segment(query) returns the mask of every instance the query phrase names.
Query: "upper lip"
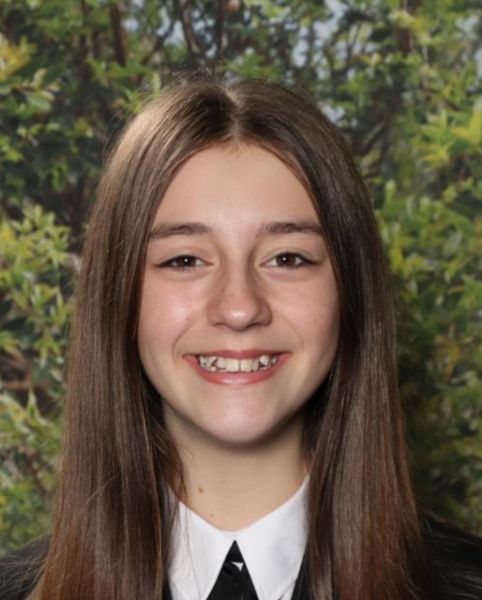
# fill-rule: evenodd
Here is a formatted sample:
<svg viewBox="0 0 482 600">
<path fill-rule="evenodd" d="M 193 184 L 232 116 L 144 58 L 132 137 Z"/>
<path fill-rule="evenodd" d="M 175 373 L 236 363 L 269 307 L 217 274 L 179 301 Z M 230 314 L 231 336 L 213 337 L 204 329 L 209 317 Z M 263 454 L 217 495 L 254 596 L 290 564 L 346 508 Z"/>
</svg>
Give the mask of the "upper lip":
<svg viewBox="0 0 482 600">
<path fill-rule="evenodd" d="M 233 350 L 222 349 L 218 350 L 203 352 L 196 355 L 209 356 L 215 356 L 229 358 L 239 359 L 243 359 L 252 358 L 264 355 L 269 355 L 280 354 L 281 352 L 272 350 L 262 349 Z"/>
</svg>

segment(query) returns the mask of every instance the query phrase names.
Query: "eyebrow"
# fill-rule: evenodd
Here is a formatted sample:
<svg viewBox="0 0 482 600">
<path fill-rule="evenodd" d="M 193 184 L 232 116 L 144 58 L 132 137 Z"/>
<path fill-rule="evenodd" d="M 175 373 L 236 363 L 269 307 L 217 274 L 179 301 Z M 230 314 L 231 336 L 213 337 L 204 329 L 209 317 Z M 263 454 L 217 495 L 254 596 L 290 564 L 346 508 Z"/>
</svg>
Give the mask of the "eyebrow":
<svg viewBox="0 0 482 600">
<path fill-rule="evenodd" d="M 256 234 L 256 238 L 267 236 L 271 236 L 298 233 L 322 236 L 322 229 L 319 223 L 313 220 L 300 220 L 298 221 L 274 221 L 265 223 L 261 225 Z M 185 223 L 161 223 L 154 227 L 149 236 L 149 242 L 176 236 L 188 236 L 212 234 L 215 230 L 206 224 L 198 222 L 187 222 Z"/>
</svg>

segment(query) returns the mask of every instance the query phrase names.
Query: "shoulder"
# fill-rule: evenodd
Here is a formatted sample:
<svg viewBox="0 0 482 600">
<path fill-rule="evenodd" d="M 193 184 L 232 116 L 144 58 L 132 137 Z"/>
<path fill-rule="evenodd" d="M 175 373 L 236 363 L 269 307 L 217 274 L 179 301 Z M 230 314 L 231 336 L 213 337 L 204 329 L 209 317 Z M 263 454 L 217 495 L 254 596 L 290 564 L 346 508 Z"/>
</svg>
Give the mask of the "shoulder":
<svg viewBox="0 0 482 600">
<path fill-rule="evenodd" d="M 0 558 L 0 600 L 25 600 L 33 588 L 40 572 L 43 561 L 47 553 L 48 545 L 48 538 L 43 538 L 33 542 L 13 553 Z"/>
<path fill-rule="evenodd" d="M 461 530 L 453 525 L 432 516 L 425 516 L 422 522 L 434 594 L 434 598 L 438 600 L 480 600 L 482 596 L 482 539 Z"/>
<path fill-rule="evenodd" d="M 432 516 L 425 515 L 422 522 L 434 600 L 482 600 L 482 539 L 463 531 L 457 527 Z M 26 600 L 36 581 L 48 549 L 48 538 L 43 538 L 10 555 L 0 558 L 0 600 Z"/>
</svg>

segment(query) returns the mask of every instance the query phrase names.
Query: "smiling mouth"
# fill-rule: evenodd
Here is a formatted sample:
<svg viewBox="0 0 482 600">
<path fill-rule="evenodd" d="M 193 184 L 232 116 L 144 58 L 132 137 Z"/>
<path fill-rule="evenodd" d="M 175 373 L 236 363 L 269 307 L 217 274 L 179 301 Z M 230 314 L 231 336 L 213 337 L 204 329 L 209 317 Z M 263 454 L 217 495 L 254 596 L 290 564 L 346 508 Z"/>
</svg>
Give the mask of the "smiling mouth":
<svg viewBox="0 0 482 600">
<path fill-rule="evenodd" d="M 228 373 L 247 373 L 264 371 L 269 369 L 275 365 L 278 361 L 278 354 L 268 355 L 264 354 L 257 357 L 239 359 L 227 357 L 212 356 L 196 355 L 197 361 L 202 370 L 211 372 Z"/>
</svg>

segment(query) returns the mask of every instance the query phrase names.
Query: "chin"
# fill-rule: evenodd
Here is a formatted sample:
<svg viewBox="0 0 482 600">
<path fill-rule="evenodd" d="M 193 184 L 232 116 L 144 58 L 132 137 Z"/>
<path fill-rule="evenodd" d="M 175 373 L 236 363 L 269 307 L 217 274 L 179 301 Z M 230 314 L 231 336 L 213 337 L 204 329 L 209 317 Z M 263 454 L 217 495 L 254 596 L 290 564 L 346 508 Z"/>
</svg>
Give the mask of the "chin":
<svg viewBox="0 0 482 600">
<path fill-rule="evenodd" d="M 253 435 L 253 433 L 241 432 L 235 434 L 227 435 L 220 435 L 212 436 L 214 443 L 220 447 L 228 448 L 237 451 L 253 449 L 263 446 L 267 443 L 270 438 L 268 434 Z"/>
<path fill-rule="evenodd" d="M 289 434 L 290 428 L 284 429 L 281 423 L 263 423 L 260 418 L 255 422 L 251 421 L 243 423 L 227 424 L 221 428 L 211 429 L 207 433 L 215 443 L 221 445 L 239 449 L 243 448 L 247 449 L 272 443 L 282 436 Z"/>
</svg>

